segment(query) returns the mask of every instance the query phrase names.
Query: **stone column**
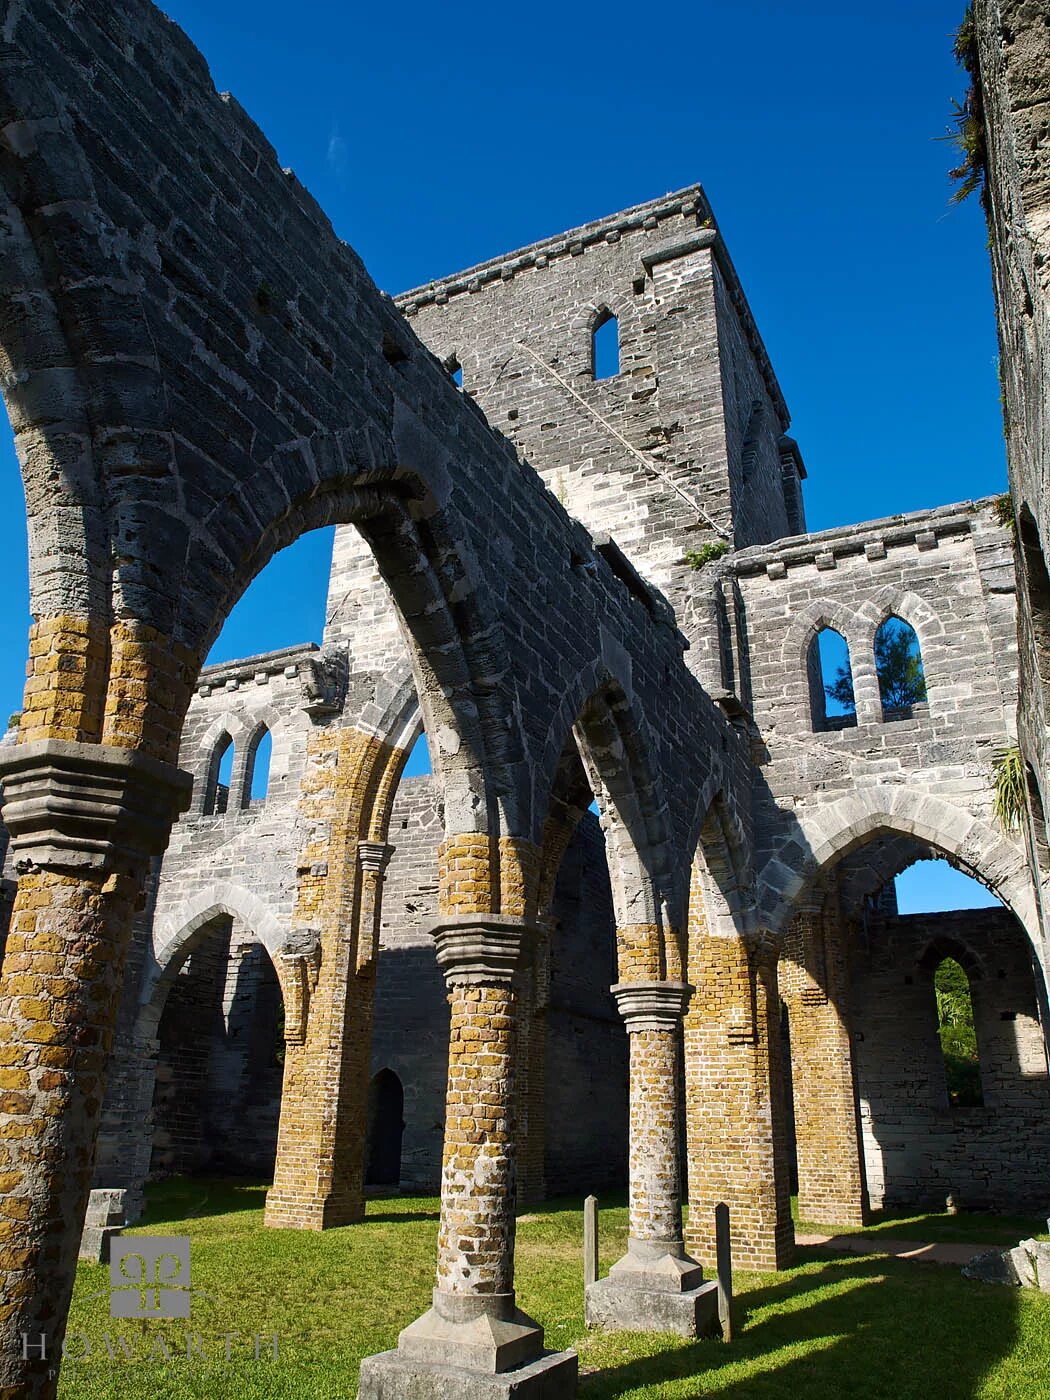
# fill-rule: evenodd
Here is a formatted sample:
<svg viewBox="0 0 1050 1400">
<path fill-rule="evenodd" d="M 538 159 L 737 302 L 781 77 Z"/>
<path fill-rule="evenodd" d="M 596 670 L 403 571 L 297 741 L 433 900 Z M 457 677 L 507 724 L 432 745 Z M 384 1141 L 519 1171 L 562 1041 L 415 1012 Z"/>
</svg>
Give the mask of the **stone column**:
<svg viewBox="0 0 1050 1400">
<path fill-rule="evenodd" d="M 683 1241 L 678 1139 L 680 1122 L 678 1048 L 683 1016 L 693 988 L 679 982 L 638 982 L 612 987 L 630 1039 L 629 1182 L 629 1237 L 627 1254 L 612 1267 L 609 1276 L 586 1288 L 586 1319 L 589 1325 L 652 1331 L 668 1331 L 696 1337 L 711 1325 L 717 1314 L 717 1284 L 704 1284 L 702 1267 L 685 1252 Z"/>
<path fill-rule="evenodd" d="M 788 1267 L 793 1258 L 794 1239 L 791 1219 L 784 1091 L 780 1047 L 780 1022 L 774 958 L 764 969 L 739 934 L 710 934 L 699 909 L 690 913 L 689 978 L 697 988 L 684 1023 L 689 1220 L 685 1235 L 690 1253 L 712 1268 L 715 1263 L 714 1211 L 721 1202 L 730 1209 L 734 1265 L 747 1269 L 772 1270 Z"/>
<path fill-rule="evenodd" d="M 192 779 L 171 766 L 139 751 L 76 741 L 46 739 L 17 745 L 0 755 L 5 813 L 20 877 L 0 988 L 0 1113 L 0 1390 L 2 1400 L 48 1400 L 55 1394 L 60 1351 L 89 1191 L 108 1060 L 116 1022 L 123 964 L 151 856 L 165 849 L 173 819 L 188 803 Z M 23 1334 L 42 1344 L 23 1359 Z"/>
<path fill-rule="evenodd" d="M 863 1225 L 867 1220 L 868 1204 L 863 1170 L 848 1007 L 848 949 L 838 919 L 811 908 L 797 917 L 788 936 L 787 948 L 795 953 L 795 964 L 787 991 L 799 1193 L 799 1215 L 803 1220 L 841 1225 Z"/>
<path fill-rule="evenodd" d="M 363 1400 L 395 1400 L 402 1396 L 478 1395 L 558 1400 L 575 1394 L 577 1364 L 575 1353 L 545 1353 L 542 1328 L 516 1307 L 513 1280 L 515 1185 L 514 1083 L 521 980 L 537 931 L 520 918 L 475 913 L 440 923 L 433 931 L 451 1009 L 449 1061 L 437 1271 L 432 1308 L 401 1332 L 397 1350 L 368 1358 L 362 1363 L 359 1393 Z"/>
</svg>

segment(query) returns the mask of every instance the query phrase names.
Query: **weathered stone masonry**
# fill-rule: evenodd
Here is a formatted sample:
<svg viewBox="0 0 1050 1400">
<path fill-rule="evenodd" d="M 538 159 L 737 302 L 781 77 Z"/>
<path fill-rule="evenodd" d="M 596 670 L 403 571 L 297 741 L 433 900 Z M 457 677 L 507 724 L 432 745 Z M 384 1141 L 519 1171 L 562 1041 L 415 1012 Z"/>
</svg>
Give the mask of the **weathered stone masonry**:
<svg viewBox="0 0 1050 1400">
<path fill-rule="evenodd" d="M 913 860 L 939 852 L 988 884 L 1046 967 L 1025 843 L 991 819 L 991 755 L 1011 738 L 1016 697 L 1011 541 L 987 502 L 802 536 L 801 461 L 778 385 L 703 192 L 696 186 L 389 301 L 233 99 L 215 94 L 200 54 L 145 0 L 87 8 L 30 0 L 10 16 L 0 57 L 0 294 L 4 393 L 26 482 L 34 616 L 23 723 L 0 757 L 17 890 L 0 989 L 5 1127 L 0 1162 L 0 1396 L 53 1396 L 54 1363 L 21 1360 L 17 1337 L 47 1329 L 57 1356 L 102 1116 L 105 1170 L 134 1156 L 128 1125 L 154 1101 L 151 1071 L 166 991 L 220 920 L 265 946 L 282 993 L 285 1057 L 270 1225 L 321 1228 L 361 1217 L 369 1065 L 398 777 L 421 722 L 430 740 L 436 808 L 435 947 L 450 999 L 440 1245 L 433 1306 L 361 1374 L 363 1396 L 443 1385 L 444 1366 L 466 1366 L 488 1392 L 572 1393 L 575 1357 L 542 1355 L 542 1327 L 517 1310 L 512 1284 L 515 1175 L 539 1182 L 540 1094 L 561 949 L 552 896 L 573 830 L 594 794 L 601 813 L 617 947 L 616 996 L 630 1042 L 630 1250 L 587 1305 L 606 1324 L 701 1329 L 711 1300 L 700 1271 L 716 1199 L 732 1207 L 738 1259 L 767 1267 L 790 1258 L 781 996 L 825 1018 L 791 1042 L 799 1168 L 816 1203 L 859 1142 L 854 1012 L 843 992 L 865 902 Z M 332 521 L 340 525 L 324 644 L 200 675 L 200 664 L 232 605 L 278 547 Z M 929 685 L 929 703 L 900 718 L 880 711 L 872 650 L 873 630 L 892 612 L 916 627 Z M 858 700 L 854 727 L 813 732 L 808 644 L 826 622 L 848 639 Z M 273 802 L 243 806 L 248 763 L 261 724 L 274 736 Z M 595 379 L 590 334 L 612 312 L 620 325 L 620 373 Z M 683 1037 L 690 1237 L 682 1241 L 677 1042 Z M 210 794 L 222 735 L 241 740 L 224 812 Z M 718 540 L 731 552 L 697 572 L 686 552 Z M 864 1171 L 852 1167 L 841 1209 L 863 1211 Z M 105 1064 L 118 1031 L 123 1051 L 103 1116 Z M 806 1127 L 830 1103 L 836 1128 L 822 1145 Z M 171 863 L 156 870 L 172 822 L 185 807 Z M 1046 1097 L 1046 1060 L 1027 1075 L 1033 1103 Z M 289 853 L 258 882 L 259 850 Z"/>
</svg>

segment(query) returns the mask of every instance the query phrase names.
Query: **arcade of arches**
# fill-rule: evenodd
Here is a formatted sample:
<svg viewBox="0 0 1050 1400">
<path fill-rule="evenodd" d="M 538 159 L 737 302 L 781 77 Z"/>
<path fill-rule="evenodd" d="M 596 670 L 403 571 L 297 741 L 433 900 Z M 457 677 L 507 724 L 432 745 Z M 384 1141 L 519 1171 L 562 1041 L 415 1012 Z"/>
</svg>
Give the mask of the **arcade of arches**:
<svg viewBox="0 0 1050 1400">
<path fill-rule="evenodd" d="M 0 750 L 9 924 L 0 979 L 0 1213 L 0 1400 L 50 1398 L 91 1188 L 137 1211 L 150 1172 L 273 1169 L 265 1219 L 272 1228 L 323 1229 L 360 1220 L 366 1189 L 436 1185 L 442 1199 L 432 1306 L 362 1370 L 362 1396 L 433 1393 L 449 1365 L 551 1400 L 575 1390 L 575 1354 L 544 1352 L 542 1324 L 514 1306 L 514 1212 L 517 1198 L 625 1180 L 629 1195 L 628 1253 L 586 1295 L 589 1320 L 697 1334 L 710 1320 L 714 1204 L 729 1203 L 739 1264 L 774 1268 L 790 1258 L 792 1162 L 804 1213 L 848 1224 L 876 1203 L 959 1195 L 975 1204 L 1040 1203 L 1049 1163 L 1045 994 L 1048 954 L 1035 812 L 1004 822 L 995 805 L 996 756 L 1015 742 L 1019 665 L 1015 544 L 996 501 L 968 502 L 807 534 L 803 462 L 780 387 L 703 190 L 696 185 L 388 299 L 236 101 L 215 92 L 200 54 L 147 0 L 100 8 L 24 0 L 6 24 L 0 83 L 9 123 L 0 165 L 5 253 L 0 289 L 4 394 L 26 487 L 33 615 L 24 709 Z M 322 638 L 216 666 L 202 665 L 229 612 L 278 550 L 324 525 L 337 526 Z M 992 890 L 1001 908 L 899 917 L 891 893 L 902 870 L 939 855 Z M 820 636 L 834 632 L 846 679 L 823 673 Z M 423 730 L 432 773 L 401 776 Z M 47 1330 L 49 1355 L 24 1355 L 18 1338 Z"/>
</svg>

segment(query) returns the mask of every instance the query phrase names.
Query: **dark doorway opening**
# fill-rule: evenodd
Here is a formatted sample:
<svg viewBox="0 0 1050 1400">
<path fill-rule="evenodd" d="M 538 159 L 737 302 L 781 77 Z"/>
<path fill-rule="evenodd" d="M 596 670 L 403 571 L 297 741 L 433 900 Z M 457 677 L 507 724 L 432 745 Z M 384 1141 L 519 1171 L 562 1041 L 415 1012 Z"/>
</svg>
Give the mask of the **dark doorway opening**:
<svg viewBox="0 0 1050 1400">
<path fill-rule="evenodd" d="M 397 1074 L 385 1067 L 375 1075 L 370 1086 L 368 1112 L 368 1133 L 365 1184 L 369 1186 L 396 1186 L 400 1184 L 404 1099 L 403 1087 Z"/>
</svg>

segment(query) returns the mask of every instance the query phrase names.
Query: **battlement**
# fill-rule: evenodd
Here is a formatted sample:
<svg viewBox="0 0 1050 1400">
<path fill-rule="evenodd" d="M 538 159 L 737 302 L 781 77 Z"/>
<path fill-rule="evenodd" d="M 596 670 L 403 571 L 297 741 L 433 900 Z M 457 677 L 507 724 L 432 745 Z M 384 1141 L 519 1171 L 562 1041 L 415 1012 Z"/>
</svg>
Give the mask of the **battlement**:
<svg viewBox="0 0 1050 1400">
<path fill-rule="evenodd" d="M 823 531 L 784 538 L 766 546 L 758 546 L 736 552 L 719 563 L 718 574 L 740 577 L 765 573 L 771 577 L 781 577 L 788 567 L 813 564 L 819 568 L 831 568 L 839 560 L 852 555 L 865 555 L 871 562 L 884 558 L 887 548 L 909 545 L 922 550 L 936 547 L 938 539 L 971 532 L 978 514 L 993 510 L 999 497 L 991 496 L 974 501 L 958 503 L 889 516 L 859 524 L 833 527 Z"/>
</svg>

